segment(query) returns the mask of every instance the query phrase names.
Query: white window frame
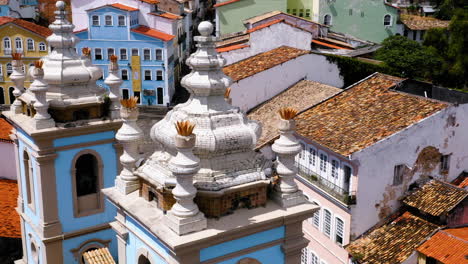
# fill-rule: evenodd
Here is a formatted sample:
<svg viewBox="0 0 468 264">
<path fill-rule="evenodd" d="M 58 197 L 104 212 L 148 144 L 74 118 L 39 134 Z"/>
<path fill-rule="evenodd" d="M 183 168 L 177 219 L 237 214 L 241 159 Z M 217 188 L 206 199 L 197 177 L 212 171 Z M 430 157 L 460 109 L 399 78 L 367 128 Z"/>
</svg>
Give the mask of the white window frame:
<svg viewBox="0 0 468 264">
<path fill-rule="evenodd" d="M 311 200 L 314 202 L 319 206 L 319 208 L 313 215 L 310 219 L 311 219 L 311 225 L 316 228 L 316 229 L 320 231 L 321 229 L 321 224 L 322 208 L 320 204 L 317 200 Z M 318 222 L 316 226 L 315 221 L 315 220 L 317 219 Z M 316 218 L 316 213 L 318 213 L 318 217 Z"/>
<path fill-rule="evenodd" d="M 304 151 L 306 147 L 306 144 L 302 142 L 299 142 L 299 143 L 301 147 L 301 151 L 298 153 L 299 157 L 298 157 L 301 161 L 301 159 L 305 159 L 305 154 L 304 152 L 306 151 Z"/>
<path fill-rule="evenodd" d="M 331 175 L 330 173 L 332 179 L 338 180 L 339 178 L 339 174 L 340 164 L 339 160 L 332 158 L 330 164 L 331 162 Z M 334 164 L 335 161 L 336 166 L 332 165 Z"/>
<path fill-rule="evenodd" d="M 128 69 L 121 69 L 121 79 L 125 81 L 125 80 L 129 80 L 130 78 L 129 77 L 129 73 Z M 123 73 L 125 70 L 127 78 L 125 79 L 123 78 L 124 74 Z"/>
<path fill-rule="evenodd" d="M 151 50 L 146 48 L 144 49 L 143 50 L 143 59 L 144 61 L 148 61 L 151 60 Z M 146 57 L 145 51 L 147 51 L 149 54 L 148 53 L 149 57 L 147 60 Z"/>
<path fill-rule="evenodd" d="M 309 147 L 309 166 L 311 166 L 315 171 L 315 169 L 317 162 L 317 149 L 312 147 Z"/>
<path fill-rule="evenodd" d="M 16 37 L 15 40 L 15 48 L 16 52 L 22 52 L 24 50 L 23 47 L 23 41 L 20 37 Z"/>
<path fill-rule="evenodd" d="M 139 56 L 139 48 L 132 48 L 131 51 L 131 56 Z M 137 50 L 135 51 L 137 51 L 137 55 L 133 55 L 133 51 Z"/>
<path fill-rule="evenodd" d="M 164 58 L 163 54 L 163 50 L 161 49 L 155 49 L 155 60 L 162 61 Z M 158 58 L 158 52 L 162 53 L 160 54 L 160 58 Z"/>
<path fill-rule="evenodd" d="M 451 154 L 446 154 L 448 155 L 442 155 L 441 157 L 440 168 L 440 172 L 442 173 L 446 173 L 450 170 L 450 166 Z"/>
<path fill-rule="evenodd" d="M 314 251 L 310 250 L 309 252 L 310 262 L 312 264 L 319 264 L 320 260 L 319 256 Z"/>
<path fill-rule="evenodd" d="M 11 50 L 12 48 L 11 41 L 10 37 L 7 37 L 3 38 L 3 44 L 4 50 Z"/>
<path fill-rule="evenodd" d="M 156 70 L 156 73 L 155 80 L 158 81 L 164 81 L 164 75 L 162 70 Z M 159 80 L 158 80 L 159 72 L 160 74 L 161 79 Z"/>
<path fill-rule="evenodd" d="M 126 26 L 126 17 L 123 15 L 118 15 L 118 26 Z M 123 24 L 119 23 L 122 21 L 123 21 Z M 120 19 L 123 18 L 123 20 Z"/>
<path fill-rule="evenodd" d="M 323 22 L 324 20 L 323 24 L 326 25 L 332 26 L 333 24 L 333 18 L 331 14 L 328 13 L 324 15 L 324 19 Z M 329 24 L 326 24 L 326 17 L 328 16 L 330 17 Z"/>
<path fill-rule="evenodd" d="M 323 208 L 322 213 L 323 211 L 323 215 L 322 220 L 323 218 L 322 225 L 322 233 L 329 238 L 332 238 L 333 232 L 333 213 L 330 209 L 326 208 Z M 326 219 L 326 212 L 329 212 L 330 214 L 329 231 L 328 235 L 327 233 L 327 229 L 326 224 L 327 226 Z"/>
<path fill-rule="evenodd" d="M 339 215 L 335 215 L 334 218 L 335 228 L 333 233 L 334 233 L 333 239 L 338 245 L 343 246 L 345 241 L 345 223 L 344 219 L 340 216 Z M 337 223 L 337 219 L 339 219 L 342 223 L 342 232 L 341 236 L 342 242 L 341 244 L 336 240 L 338 232 L 337 226 L 338 227 Z"/>
<path fill-rule="evenodd" d="M 304 247 L 301 251 L 301 260 L 300 264 L 310 264 L 309 261 L 309 249 L 306 247 Z"/>
<path fill-rule="evenodd" d="M 105 22 L 104 25 L 107 26 L 113 26 L 113 16 L 111 15 L 105 15 L 104 18 Z M 108 20 L 109 22 L 108 18 L 110 18 L 110 24 L 108 24 Z"/>
<path fill-rule="evenodd" d="M 392 185 L 395 186 L 401 185 L 403 182 L 404 172 L 406 165 L 404 164 L 398 164 L 394 166 L 394 170 L 393 179 Z"/>
<path fill-rule="evenodd" d="M 35 43 L 33 39 L 32 38 L 28 38 L 27 41 L 27 50 L 30 51 L 34 51 L 35 49 Z"/>
<path fill-rule="evenodd" d="M 103 60 L 104 58 L 102 51 L 102 48 L 94 48 L 94 59 L 97 60 Z M 101 57 L 101 59 L 97 59 L 96 56 L 96 52 L 98 51 L 98 49 Z"/>
<path fill-rule="evenodd" d="M 143 74 L 144 72 L 143 76 L 144 76 L 143 80 L 146 81 L 151 81 L 153 80 L 152 71 L 150 70 L 143 70 Z M 147 75 L 148 72 L 149 74 L 150 79 L 148 80 L 146 79 Z"/>
<path fill-rule="evenodd" d="M 128 52 L 126 48 L 120 48 L 119 50 L 120 60 L 128 60 Z M 123 57 L 123 53 L 124 55 L 126 57 Z M 124 51 L 124 53 L 121 52 Z"/>
<path fill-rule="evenodd" d="M 93 26 L 100 26 L 100 16 L 98 15 L 92 15 L 91 20 L 92 27 Z M 94 19 L 97 18 L 97 20 Z M 96 22 L 98 23 L 95 23 Z"/>
<path fill-rule="evenodd" d="M 39 51 L 46 51 L 47 49 L 47 47 L 45 43 L 44 42 L 40 42 L 38 45 Z"/>
<path fill-rule="evenodd" d="M 13 71 L 13 67 L 11 63 L 9 61 L 6 65 L 6 72 L 7 76 L 10 76 L 11 75 Z"/>
<path fill-rule="evenodd" d="M 325 173 L 327 172 L 328 161 L 329 159 L 328 154 L 322 151 L 320 151 L 319 154 L 319 171 Z M 323 161 L 322 156 L 326 157 L 325 158 Z"/>
<path fill-rule="evenodd" d="M 386 27 L 391 27 L 393 24 L 393 16 L 390 14 L 385 14 L 383 18 L 383 25 Z M 388 22 L 390 24 L 386 24 L 386 17 L 388 16 L 390 18 Z"/>
</svg>

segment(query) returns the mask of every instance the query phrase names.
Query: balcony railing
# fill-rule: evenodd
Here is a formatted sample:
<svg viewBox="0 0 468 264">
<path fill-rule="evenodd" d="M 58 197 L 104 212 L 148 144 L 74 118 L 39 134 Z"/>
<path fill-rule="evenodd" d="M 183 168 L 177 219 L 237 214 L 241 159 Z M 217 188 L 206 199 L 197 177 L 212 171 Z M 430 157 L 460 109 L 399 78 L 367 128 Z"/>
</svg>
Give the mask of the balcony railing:
<svg viewBox="0 0 468 264">
<path fill-rule="evenodd" d="M 11 55 L 12 54 L 12 50 L 10 49 L 4 49 L 4 55 Z"/>
<path fill-rule="evenodd" d="M 303 178 L 307 180 L 316 186 L 329 194 L 340 201 L 348 205 L 356 204 L 356 197 L 355 192 L 350 192 L 342 188 L 317 174 L 313 172 L 308 168 L 297 163 L 295 164 L 298 168 L 298 174 Z"/>
</svg>

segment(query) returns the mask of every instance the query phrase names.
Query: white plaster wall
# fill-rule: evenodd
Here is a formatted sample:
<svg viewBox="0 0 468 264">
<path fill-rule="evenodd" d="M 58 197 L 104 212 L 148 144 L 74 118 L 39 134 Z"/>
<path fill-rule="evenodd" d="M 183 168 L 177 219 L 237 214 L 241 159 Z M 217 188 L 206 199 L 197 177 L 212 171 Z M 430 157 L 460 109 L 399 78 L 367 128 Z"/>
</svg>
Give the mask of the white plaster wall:
<svg viewBox="0 0 468 264">
<path fill-rule="evenodd" d="M 328 62 L 325 56 L 314 54 L 307 54 L 286 62 L 277 66 L 236 82 L 231 85 L 231 96 L 233 105 L 239 107 L 243 111 L 247 111 L 261 103 L 273 97 L 291 86 L 300 80 L 305 79 L 315 81 L 337 87 L 342 87 L 344 83 L 340 74 L 337 66 Z"/>
<path fill-rule="evenodd" d="M 15 153 L 14 144 L 12 143 L 4 142 L 0 142 L 0 154 L 2 158 L 0 160 L 0 178 L 12 179 L 15 180 L 17 179 L 16 170 L 16 166 Z"/>
<path fill-rule="evenodd" d="M 468 129 L 468 104 L 467 104 L 447 108 L 394 135 L 352 155 L 351 159 L 359 165 L 357 193 L 357 203 L 352 210 L 352 233 L 359 235 L 375 225 L 380 219 L 378 215 L 385 203 L 391 211 L 395 211 L 400 205 L 397 199 L 402 196 L 408 186 L 422 175 L 417 172 L 407 184 L 393 186 L 394 165 L 405 164 L 412 168 L 421 150 L 428 146 L 435 146 L 443 155 L 451 153 L 449 172 L 445 180 L 450 181 L 457 177 L 462 172 L 468 169 L 468 138 L 465 133 Z M 439 176 L 439 165 L 429 175 L 435 177 Z M 448 121 L 449 116 L 455 116 L 455 126 L 451 125 Z M 383 202 L 385 194 L 387 202 Z"/>
<path fill-rule="evenodd" d="M 147 21 L 147 26 L 151 28 L 156 29 L 165 33 L 173 35 L 177 35 L 177 23 L 173 23 L 173 20 L 164 18 L 159 16 L 149 15 Z"/>
<path fill-rule="evenodd" d="M 248 48 L 240 49 L 222 53 L 223 57 L 227 59 L 227 65 L 231 64 L 255 55 L 283 46 L 287 46 L 299 49 L 307 50 L 311 50 L 312 33 L 296 28 L 284 23 L 278 23 L 250 33 L 250 47 Z M 284 33 L 288 31 L 288 35 Z"/>
</svg>

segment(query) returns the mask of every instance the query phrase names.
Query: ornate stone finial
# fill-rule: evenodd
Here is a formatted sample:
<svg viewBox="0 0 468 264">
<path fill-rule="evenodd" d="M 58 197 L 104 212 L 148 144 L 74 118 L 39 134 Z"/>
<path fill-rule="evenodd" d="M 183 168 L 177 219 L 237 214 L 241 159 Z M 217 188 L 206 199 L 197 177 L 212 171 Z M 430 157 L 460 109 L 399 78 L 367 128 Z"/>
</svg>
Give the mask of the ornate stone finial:
<svg viewBox="0 0 468 264">
<path fill-rule="evenodd" d="M 214 27 L 213 27 L 212 23 L 211 23 L 207 21 L 203 21 L 199 24 L 198 29 L 199 33 L 203 36 L 205 37 L 210 36 L 213 32 Z"/>
<path fill-rule="evenodd" d="M 12 56 L 13 59 L 12 62 L 13 71 L 11 75 L 10 74 L 10 79 L 14 82 L 15 86 L 13 93 L 15 97 L 15 101 L 12 103 L 11 107 L 11 111 L 17 114 L 21 113 L 21 109 L 22 105 L 20 100 L 17 98 L 22 95 L 25 90 L 24 85 L 25 77 L 26 77 L 24 72 L 23 71 L 24 65 L 22 59 L 22 54 L 20 53 L 13 53 Z"/>
<path fill-rule="evenodd" d="M 122 127 L 117 131 L 116 138 L 123 147 L 123 153 L 120 159 L 123 168 L 116 180 L 116 186 L 122 193 L 127 194 L 139 189 L 140 185 L 139 178 L 133 174 L 136 168 L 136 161 L 138 160 L 139 156 L 138 148 L 140 143 L 143 138 L 143 133 L 137 124 L 138 114 L 137 102 L 138 98 L 132 97 L 129 99 L 121 99 L 122 107 L 120 111 L 120 115 L 123 121 Z"/>
<path fill-rule="evenodd" d="M 294 179 L 297 174 L 297 170 L 294 159 L 297 154 L 301 151 L 301 146 L 294 135 L 295 125 L 295 121 L 293 118 L 297 115 L 297 110 L 290 108 L 282 108 L 279 112 L 281 117 L 279 124 L 280 138 L 276 140 L 272 146 L 272 150 L 277 154 L 276 169 L 279 176 L 279 181 L 275 186 L 273 195 L 273 199 L 283 207 L 288 207 L 303 203 L 306 201 L 302 193 L 295 182 Z"/>
<path fill-rule="evenodd" d="M 46 100 L 46 93 L 48 89 L 48 84 L 44 80 L 44 70 L 42 69 L 43 61 L 39 60 L 34 62 L 34 67 L 30 68 L 29 73 L 33 81 L 29 89 L 34 95 L 35 99 L 35 103 L 33 105 L 36 112 L 34 116 L 34 125 L 36 129 L 41 129 L 53 127 L 55 126 L 55 122 L 51 117 L 48 112 L 48 108 L 49 104 Z"/>
<path fill-rule="evenodd" d="M 66 4 L 62 1 L 57 1 L 56 4 L 57 10 L 53 13 L 55 13 L 55 21 L 48 26 L 53 32 L 53 34 L 47 38 L 48 41 L 51 47 L 53 47 L 55 51 L 59 53 L 63 53 L 65 49 L 73 48 L 80 41 L 73 33 L 74 25 L 69 22 L 66 17 L 67 13 L 69 12 L 65 11 Z"/>
<path fill-rule="evenodd" d="M 172 192 L 176 202 L 166 216 L 168 226 L 179 235 L 181 235 L 202 230 L 207 227 L 206 219 L 193 200 L 196 196 L 197 190 L 194 186 L 193 181 L 193 176 L 198 172 L 200 160 L 194 155 L 192 151 L 195 145 L 195 135 L 192 133 L 195 125 L 188 121 L 178 121 L 175 126 L 178 133 L 175 137 L 175 143 L 177 150 L 177 155 L 170 160 L 169 167 L 176 179 L 176 185 Z"/>
<path fill-rule="evenodd" d="M 119 107 L 120 87 L 123 82 L 119 75 L 119 67 L 117 61 L 117 56 L 112 55 L 110 59 L 111 61 L 109 67 L 109 74 L 105 80 L 104 83 L 110 87 L 109 99 L 111 103 L 110 106 L 110 119 L 116 119 L 120 118 Z"/>
</svg>

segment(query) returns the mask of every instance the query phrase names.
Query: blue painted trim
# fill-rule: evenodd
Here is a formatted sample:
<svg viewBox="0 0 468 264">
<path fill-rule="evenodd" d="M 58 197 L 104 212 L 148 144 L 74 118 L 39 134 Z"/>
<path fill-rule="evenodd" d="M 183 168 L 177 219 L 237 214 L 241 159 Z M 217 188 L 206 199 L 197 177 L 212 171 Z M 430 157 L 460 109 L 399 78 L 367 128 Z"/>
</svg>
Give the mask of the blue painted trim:
<svg viewBox="0 0 468 264">
<path fill-rule="evenodd" d="M 262 244 L 283 238 L 285 234 L 285 226 L 280 227 L 261 232 L 250 235 L 245 237 L 230 241 L 226 242 L 200 250 L 200 261 L 204 261 L 218 257 L 235 252 L 252 247 L 257 245 Z"/>
<path fill-rule="evenodd" d="M 158 248 L 163 251 L 159 252 L 158 253 L 162 255 L 167 255 L 170 253 L 170 249 L 165 245 L 161 242 L 159 238 L 142 226 L 141 226 L 139 222 L 127 214 L 126 219 L 126 220 L 130 225 L 126 226 L 130 229 L 129 230 L 135 233 L 141 232 L 150 239 L 150 241 L 155 243 Z M 132 230 L 132 226 L 137 229 L 138 230 Z M 147 243 L 143 241 L 145 244 Z"/>
<path fill-rule="evenodd" d="M 107 132 L 103 132 L 85 135 L 55 139 L 53 142 L 53 146 L 55 147 L 59 147 L 63 146 L 76 144 L 84 142 L 90 142 L 107 139 L 113 139 L 115 135 L 114 131 L 105 131 Z"/>
</svg>

